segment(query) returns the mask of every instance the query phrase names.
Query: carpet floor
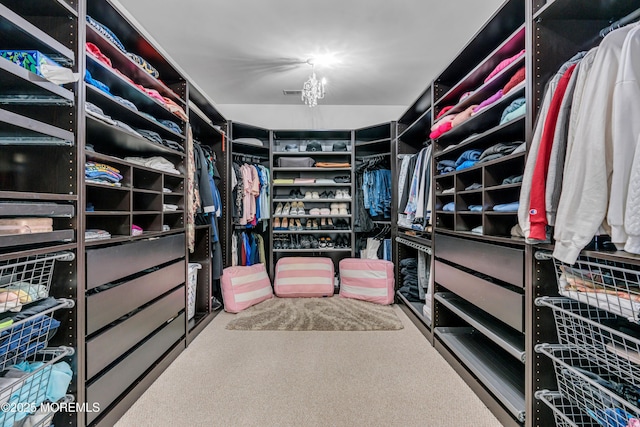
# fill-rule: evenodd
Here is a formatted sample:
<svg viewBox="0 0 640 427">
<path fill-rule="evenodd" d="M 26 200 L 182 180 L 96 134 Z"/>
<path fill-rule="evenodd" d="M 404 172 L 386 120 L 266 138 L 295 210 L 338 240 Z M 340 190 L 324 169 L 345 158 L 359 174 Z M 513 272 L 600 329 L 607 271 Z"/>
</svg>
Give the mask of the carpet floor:
<svg viewBox="0 0 640 427">
<path fill-rule="evenodd" d="M 393 307 L 381 305 L 363 301 L 335 296 L 328 298 L 272 298 L 262 302 L 236 315 L 234 319 L 226 325 L 226 329 L 235 330 L 269 330 L 292 331 L 373 331 L 402 329 L 403 325 L 397 316 Z"/>
<path fill-rule="evenodd" d="M 344 426 L 497 427 L 501 425 L 465 383 L 427 341 L 398 307 L 393 307 L 404 326 L 402 330 L 357 332 L 287 331 L 233 331 L 225 328 L 235 315 L 221 313 L 212 322 L 152 385 L 119 421 L 115 427 L 232 426 L 311 426 Z"/>
</svg>

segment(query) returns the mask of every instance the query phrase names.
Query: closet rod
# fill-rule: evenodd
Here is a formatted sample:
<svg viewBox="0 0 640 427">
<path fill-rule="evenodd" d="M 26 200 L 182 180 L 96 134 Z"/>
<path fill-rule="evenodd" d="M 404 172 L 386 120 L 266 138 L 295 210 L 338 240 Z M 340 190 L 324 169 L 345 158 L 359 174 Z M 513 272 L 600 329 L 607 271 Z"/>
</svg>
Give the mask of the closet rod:
<svg viewBox="0 0 640 427">
<path fill-rule="evenodd" d="M 640 8 L 608 26 L 600 31 L 600 37 L 604 37 L 611 32 L 619 28 L 627 25 L 636 21 L 640 18 Z"/>
<path fill-rule="evenodd" d="M 232 154 L 232 157 L 239 160 L 244 161 L 253 162 L 257 163 L 261 161 L 265 161 L 268 160 L 268 157 L 262 156 L 252 155 L 242 154 L 236 153 L 238 154 Z"/>
<path fill-rule="evenodd" d="M 364 160 L 371 159 L 379 157 L 382 158 L 382 157 L 391 156 L 391 153 L 382 153 L 380 154 L 371 155 L 365 156 L 358 156 L 357 159 L 360 160 Z"/>
</svg>

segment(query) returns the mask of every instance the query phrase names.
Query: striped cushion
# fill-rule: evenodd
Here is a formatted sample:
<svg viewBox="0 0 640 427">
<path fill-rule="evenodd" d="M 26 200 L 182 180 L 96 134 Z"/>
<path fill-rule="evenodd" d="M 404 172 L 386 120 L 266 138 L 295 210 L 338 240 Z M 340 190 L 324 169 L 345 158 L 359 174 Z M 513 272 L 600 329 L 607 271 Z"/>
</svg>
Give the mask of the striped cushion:
<svg viewBox="0 0 640 427">
<path fill-rule="evenodd" d="M 330 258 L 314 257 L 288 257 L 279 259 L 276 265 L 274 284 L 274 289 L 277 296 L 282 297 L 321 297 L 334 295 L 334 266 L 333 262 Z"/>
<path fill-rule="evenodd" d="M 393 303 L 394 299 L 394 266 L 392 262 L 384 260 L 361 259 L 348 258 L 340 261 L 339 265 L 340 275 L 340 297 L 352 298 L 385 305 Z"/>
<path fill-rule="evenodd" d="M 264 264 L 257 264 L 249 267 L 243 266 L 239 266 L 224 268 L 221 280 L 221 286 L 225 312 L 237 313 L 251 306 L 268 299 L 272 298 L 273 292 Z"/>
</svg>

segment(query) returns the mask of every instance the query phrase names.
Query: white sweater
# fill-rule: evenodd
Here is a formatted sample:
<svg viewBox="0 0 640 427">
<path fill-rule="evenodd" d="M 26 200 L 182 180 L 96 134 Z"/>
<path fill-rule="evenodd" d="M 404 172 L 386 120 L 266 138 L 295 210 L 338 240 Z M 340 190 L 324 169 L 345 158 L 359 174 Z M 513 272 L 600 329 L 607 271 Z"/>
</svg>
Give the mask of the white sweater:
<svg viewBox="0 0 640 427">
<path fill-rule="evenodd" d="M 624 42 L 621 55 L 621 61 L 613 94 L 612 126 L 613 144 L 613 166 L 611 182 L 611 189 L 607 219 L 611 229 L 612 241 L 617 244 L 624 244 L 627 240 L 627 234 L 625 230 L 626 219 L 625 214 L 630 177 L 632 169 L 638 162 L 634 163 L 634 154 L 638 137 L 640 133 L 640 27 L 636 26 L 628 35 Z M 635 209 L 631 208 L 632 217 L 640 214 L 640 204 Z"/>
<path fill-rule="evenodd" d="M 625 247 L 625 251 L 636 254 L 640 254 L 640 135 L 636 143 L 635 154 L 631 174 L 626 205 L 625 224 L 625 230 L 628 235 Z"/>
<path fill-rule="evenodd" d="M 612 167 L 612 141 L 611 120 L 613 91 L 616 81 L 624 40 L 633 27 L 625 27 L 614 31 L 605 37 L 598 48 L 591 71 L 585 84 L 581 107 L 577 115 L 577 126 L 572 148 L 565 165 L 562 189 L 556 220 L 555 233 L 556 244 L 553 255 L 560 261 L 571 264 L 575 262 L 580 252 L 591 240 L 605 219 L 609 197 L 610 182 Z"/>
</svg>

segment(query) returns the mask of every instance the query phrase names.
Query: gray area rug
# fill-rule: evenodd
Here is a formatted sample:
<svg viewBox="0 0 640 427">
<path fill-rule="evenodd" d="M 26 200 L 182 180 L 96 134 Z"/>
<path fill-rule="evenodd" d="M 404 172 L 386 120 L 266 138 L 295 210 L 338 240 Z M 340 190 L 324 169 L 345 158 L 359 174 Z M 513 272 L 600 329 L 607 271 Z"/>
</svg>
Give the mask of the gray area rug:
<svg viewBox="0 0 640 427">
<path fill-rule="evenodd" d="M 238 314 L 227 324 L 226 329 L 233 330 L 269 330 L 292 331 L 375 331 L 398 330 L 403 328 L 402 322 L 397 316 L 393 307 L 380 305 L 363 301 L 334 296 L 330 298 L 273 298 L 258 304 Z"/>
</svg>

